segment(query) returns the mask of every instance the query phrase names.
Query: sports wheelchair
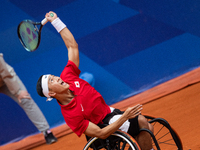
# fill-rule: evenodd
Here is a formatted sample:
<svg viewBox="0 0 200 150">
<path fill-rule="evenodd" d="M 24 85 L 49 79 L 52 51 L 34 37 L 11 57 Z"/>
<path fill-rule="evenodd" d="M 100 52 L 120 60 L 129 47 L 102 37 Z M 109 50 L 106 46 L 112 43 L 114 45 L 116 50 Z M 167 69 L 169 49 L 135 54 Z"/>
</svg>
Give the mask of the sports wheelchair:
<svg viewBox="0 0 200 150">
<path fill-rule="evenodd" d="M 147 132 L 151 135 L 153 148 L 155 150 L 182 150 L 183 148 L 182 143 L 180 138 L 176 132 L 165 119 L 161 118 L 156 118 L 148 115 L 144 115 L 150 124 L 151 123 L 154 127 L 154 133 L 153 133 L 149 130 L 145 129 L 141 129 L 140 132 Z M 88 141 L 83 150 L 140 150 L 140 148 L 134 138 L 129 135 L 129 134 L 122 131 L 118 130 L 108 137 L 109 138 L 104 139 L 100 139 L 96 137 L 91 138 L 87 136 L 86 137 Z"/>
</svg>

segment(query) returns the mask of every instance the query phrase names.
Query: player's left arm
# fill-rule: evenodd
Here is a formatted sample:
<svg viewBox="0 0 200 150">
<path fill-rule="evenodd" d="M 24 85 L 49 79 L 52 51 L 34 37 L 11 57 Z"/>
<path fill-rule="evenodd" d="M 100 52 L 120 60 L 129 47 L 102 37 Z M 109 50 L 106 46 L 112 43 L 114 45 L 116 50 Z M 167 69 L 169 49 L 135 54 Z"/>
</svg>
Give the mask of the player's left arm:
<svg viewBox="0 0 200 150">
<path fill-rule="evenodd" d="M 134 118 L 140 114 L 141 114 L 142 106 L 143 105 L 138 104 L 132 107 L 127 108 L 125 112 L 122 114 L 120 118 L 113 123 L 103 128 L 102 129 L 98 127 L 98 126 L 91 122 L 89 122 L 89 124 L 87 128 L 84 133 L 85 134 L 91 137 L 97 137 L 103 139 L 107 138 L 109 136 L 113 133 L 120 128 L 120 127 L 125 121 L 129 119 Z"/>
</svg>

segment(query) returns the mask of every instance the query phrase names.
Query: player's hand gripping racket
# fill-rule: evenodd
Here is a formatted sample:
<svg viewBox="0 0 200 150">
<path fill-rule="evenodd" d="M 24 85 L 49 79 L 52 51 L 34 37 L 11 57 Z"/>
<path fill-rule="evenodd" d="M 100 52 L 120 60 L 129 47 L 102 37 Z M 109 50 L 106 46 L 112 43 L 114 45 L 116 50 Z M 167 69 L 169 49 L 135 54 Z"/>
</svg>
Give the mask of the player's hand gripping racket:
<svg viewBox="0 0 200 150">
<path fill-rule="evenodd" d="M 34 22 L 30 20 L 25 20 L 21 22 L 18 26 L 18 28 L 17 30 L 19 39 L 23 46 L 27 51 L 32 52 L 36 50 L 39 46 L 40 42 L 41 34 L 42 27 L 49 21 L 45 18 L 40 22 Z M 55 15 L 52 13 L 49 15 L 52 17 Z M 39 26 L 39 30 L 38 28 Z"/>
</svg>

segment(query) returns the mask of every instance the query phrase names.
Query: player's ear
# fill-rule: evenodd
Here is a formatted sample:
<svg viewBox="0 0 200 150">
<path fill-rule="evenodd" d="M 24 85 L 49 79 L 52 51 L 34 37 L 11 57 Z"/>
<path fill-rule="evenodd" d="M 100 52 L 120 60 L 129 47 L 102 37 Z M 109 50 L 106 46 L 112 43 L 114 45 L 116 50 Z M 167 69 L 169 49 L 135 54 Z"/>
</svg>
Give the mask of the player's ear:
<svg viewBox="0 0 200 150">
<path fill-rule="evenodd" d="M 53 97 L 57 94 L 55 92 L 51 91 L 49 91 L 48 95 L 51 97 Z"/>
</svg>

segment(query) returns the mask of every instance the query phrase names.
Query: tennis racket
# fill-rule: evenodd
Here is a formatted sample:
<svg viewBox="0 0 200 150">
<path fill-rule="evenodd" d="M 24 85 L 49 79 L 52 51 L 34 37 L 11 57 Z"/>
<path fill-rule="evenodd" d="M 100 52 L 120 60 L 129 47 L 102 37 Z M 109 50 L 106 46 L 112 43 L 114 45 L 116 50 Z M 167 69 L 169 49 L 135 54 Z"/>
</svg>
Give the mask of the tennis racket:
<svg viewBox="0 0 200 150">
<path fill-rule="evenodd" d="M 19 39 L 23 46 L 27 51 L 32 52 L 36 50 L 39 46 L 40 42 L 41 34 L 42 27 L 48 22 L 46 18 L 45 18 L 40 22 L 34 22 L 30 20 L 25 20 L 21 22 L 18 26 L 17 32 L 18 34 Z M 52 17 L 55 15 L 52 13 L 50 13 L 50 16 Z M 39 28 L 39 30 L 37 26 L 41 26 Z"/>
<path fill-rule="evenodd" d="M 19 39 L 24 48 L 28 51 L 31 52 L 35 51 L 39 46 L 40 42 L 41 34 L 42 27 L 48 22 L 46 18 L 44 19 L 40 22 L 36 22 L 29 20 L 24 20 L 18 25 L 18 29 L 17 30 Z M 37 26 L 41 26 L 39 28 L 39 30 Z"/>
</svg>

